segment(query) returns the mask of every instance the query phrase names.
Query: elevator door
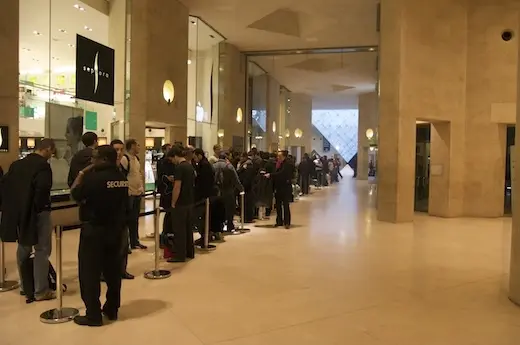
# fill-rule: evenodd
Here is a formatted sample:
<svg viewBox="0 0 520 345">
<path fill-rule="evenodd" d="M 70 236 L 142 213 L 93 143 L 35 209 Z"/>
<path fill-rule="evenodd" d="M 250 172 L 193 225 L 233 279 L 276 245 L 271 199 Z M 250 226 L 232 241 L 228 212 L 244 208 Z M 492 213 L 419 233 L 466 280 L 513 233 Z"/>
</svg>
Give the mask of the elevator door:
<svg viewBox="0 0 520 345">
<path fill-rule="evenodd" d="M 429 182 L 430 160 L 430 125 L 425 125 L 417 126 L 417 132 L 415 172 L 415 200 L 414 205 L 415 211 L 422 212 L 428 212 L 429 192 Z"/>
</svg>

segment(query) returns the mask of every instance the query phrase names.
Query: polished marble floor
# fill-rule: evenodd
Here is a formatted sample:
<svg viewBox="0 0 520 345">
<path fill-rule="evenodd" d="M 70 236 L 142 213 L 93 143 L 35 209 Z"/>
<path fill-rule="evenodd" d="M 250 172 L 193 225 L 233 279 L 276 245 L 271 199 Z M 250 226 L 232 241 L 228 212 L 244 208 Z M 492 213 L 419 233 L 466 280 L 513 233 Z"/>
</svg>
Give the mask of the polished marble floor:
<svg viewBox="0 0 520 345">
<path fill-rule="evenodd" d="M 172 278 L 160 281 L 145 280 L 141 274 L 153 265 L 152 250 L 131 254 L 129 271 L 140 276 L 134 281 L 124 281 L 120 322 L 96 329 L 79 328 L 73 324 L 48 325 L 39 323 L 39 313 L 54 306 L 54 301 L 28 304 L 14 292 L 0 293 L 0 345 L 36 344 L 43 345 L 66 344 L 167 344 L 190 345 L 212 344 L 229 345 L 344 345 L 517 345 L 520 341 L 520 309 L 506 299 L 511 219 L 439 219 L 417 214 L 414 224 L 390 224 L 377 222 L 375 214 L 373 186 L 347 178 L 340 184 L 314 193 L 293 205 L 294 230 L 254 228 L 251 233 L 228 238 L 213 253 L 199 255 L 193 261 L 183 265 L 162 264 L 173 270 Z M 77 281 L 77 232 L 66 232 L 64 242 L 64 276 L 71 289 L 64 299 L 65 305 L 82 308 Z M 14 276 L 13 246 L 8 246 L 8 272 Z M 153 217 L 142 220 L 142 229 L 153 227 Z"/>
</svg>

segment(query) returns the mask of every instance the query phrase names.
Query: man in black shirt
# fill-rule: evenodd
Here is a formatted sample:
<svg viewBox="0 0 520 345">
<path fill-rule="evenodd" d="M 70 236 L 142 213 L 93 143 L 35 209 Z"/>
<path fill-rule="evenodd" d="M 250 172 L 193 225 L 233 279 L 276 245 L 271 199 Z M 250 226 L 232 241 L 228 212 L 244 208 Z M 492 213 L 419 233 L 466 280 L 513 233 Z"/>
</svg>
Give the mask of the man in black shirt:
<svg viewBox="0 0 520 345">
<path fill-rule="evenodd" d="M 80 171 L 90 165 L 92 160 L 93 150 L 97 147 L 98 141 L 98 137 L 96 133 L 92 132 L 87 132 L 82 135 L 81 140 L 85 148 L 77 152 L 73 157 L 70 163 L 70 168 L 68 178 L 68 186 L 71 187 L 75 179 Z"/>
<path fill-rule="evenodd" d="M 168 259 L 168 262 L 185 262 L 187 258 L 195 258 L 192 224 L 192 211 L 194 203 L 194 188 L 195 172 L 191 162 L 186 160 L 186 150 L 182 147 L 178 146 L 174 146 L 168 154 L 168 158 L 175 164 L 175 171 L 171 204 L 168 212 L 170 212 L 172 221 L 174 248 L 174 256 Z"/>
<path fill-rule="evenodd" d="M 122 256 L 121 251 L 122 237 L 126 235 L 125 228 L 128 204 L 128 182 L 117 165 L 117 151 L 109 145 L 103 145 L 93 151 L 93 164 L 80 171 L 71 188 L 71 196 L 84 207 L 84 212 L 80 215 L 81 227 L 79 250 L 79 276 L 81 295 L 86 307 L 86 315 L 75 317 L 75 323 L 84 326 L 103 326 L 102 313 L 106 315 L 109 320 L 117 320 L 120 305 Z M 102 273 L 107 283 L 106 301 L 102 309 L 99 299 L 100 295 L 100 279 Z"/>
<path fill-rule="evenodd" d="M 51 223 L 51 199 L 50 194 L 52 186 L 52 171 L 48 161 L 55 152 L 55 142 L 51 139 L 43 139 L 37 144 L 35 152 L 30 154 L 24 159 L 13 162 L 2 181 L 2 213 L 0 229 L 0 236 L 3 242 L 18 242 L 17 258 L 22 284 L 28 300 L 47 300 L 55 298 L 54 292 L 50 289 L 48 280 L 49 274 L 49 257 L 51 253 L 52 228 Z M 24 281 L 28 284 L 29 279 L 24 279 L 22 269 L 33 251 L 34 247 L 34 287 L 24 286 Z M 34 297 L 28 294 L 34 289 Z"/>
</svg>

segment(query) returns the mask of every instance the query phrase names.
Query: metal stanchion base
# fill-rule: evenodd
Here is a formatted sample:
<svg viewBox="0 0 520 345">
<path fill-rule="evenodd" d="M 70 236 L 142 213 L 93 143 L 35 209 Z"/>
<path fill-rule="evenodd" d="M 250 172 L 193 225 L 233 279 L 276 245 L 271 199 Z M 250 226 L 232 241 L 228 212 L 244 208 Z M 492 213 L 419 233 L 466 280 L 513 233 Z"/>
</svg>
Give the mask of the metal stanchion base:
<svg viewBox="0 0 520 345">
<path fill-rule="evenodd" d="M 251 232 L 251 229 L 247 228 L 242 228 L 237 230 L 241 232 L 239 233 L 247 233 Z"/>
<path fill-rule="evenodd" d="M 216 250 L 216 246 L 211 244 L 209 244 L 207 248 L 203 246 L 197 246 L 197 249 L 201 251 L 207 252 L 211 252 Z"/>
<path fill-rule="evenodd" d="M 144 275 L 145 278 L 148 279 L 156 280 L 169 278 L 171 275 L 171 271 L 165 270 L 155 270 L 147 272 Z"/>
<path fill-rule="evenodd" d="M 2 283 L 0 283 L 0 292 L 5 292 L 13 290 L 18 288 L 19 287 L 19 283 L 16 281 L 5 281 Z"/>
<path fill-rule="evenodd" d="M 58 324 L 67 322 L 72 321 L 75 317 L 79 315 L 79 310 L 74 308 L 63 308 L 59 309 L 52 309 L 45 312 L 40 315 L 40 320 L 42 323 L 53 324 Z"/>
</svg>

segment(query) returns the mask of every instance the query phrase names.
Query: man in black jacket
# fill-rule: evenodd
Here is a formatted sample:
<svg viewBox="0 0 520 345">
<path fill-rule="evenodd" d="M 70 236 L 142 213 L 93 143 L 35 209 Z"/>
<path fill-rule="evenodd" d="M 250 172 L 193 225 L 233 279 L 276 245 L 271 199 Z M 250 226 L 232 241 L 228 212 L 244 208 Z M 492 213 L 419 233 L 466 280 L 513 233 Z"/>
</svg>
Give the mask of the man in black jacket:
<svg viewBox="0 0 520 345">
<path fill-rule="evenodd" d="M 73 183 L 79 172 L 91 164 L 92 157 L 93 151 L 97 146 L 98 141 L 98 137 L 96 133 L 92 132 L 87 132 L 83 134 L 81 139 L 83 144 L 85 145 L 85 148 L 77 152 L 72 159 L 70 164 L 70 168 L 68 178 L 68 184 L 70 188 Z"/>
<path fill-rule="evenodd" d="M 169 151 L 172 148 L 171 144 L 164 144 L 161 148 L 161 150 L 163 154 L 162 158 L 157 161 L 157 166 L 156 164 L 157 169 L 156 188 L 156 192 L 158 193 L 165 187 L 162 183 L 162 176 L 165 176 L 174 175 L 169 173 L 165 174 L 166 171 L 171 171 L 171 168 L 173 165 L 166 156 Z"/>
<path fill-rule="evenodd" d="M 298 167 L 299 177 L 300 177 L 302 193 L 303 195 L 307 195 L 309 194 L 310 186 L 310 182 L 311 176 L 313 173 L 314 168 L 314 164 L 310 159 L 309 154 L 305 153 L 303 158 Z"/>
<path fill-rule="evenodd" d="M 243 152 L 241 158 L 237 172 L 241 183 L 244 189 L 245 194 L 244 199 L 244 205 L 240 205 L 244 207 L 244 223 L 252 223 L 254 214 L 254 204 L 253 183 L 255 179 L 257 172 L 255 165 L 250 158 L 247 153 Z"/>
<path fill-rule="evenodd" d="M 24 159 L 13 162 L 3 180 L 2 193 L 3 200 L 7 201 L 2 204 L 2 215 L 0 227 L 0 236 L 3 242 L 18 242 L 17 259 L 23 286 L 23 277 L 21 268 L 30 257 L 34 246 L 34 298 L 38 301 L 51 299 L 55 298 L 54 292 L 50 289 L 48 281 L 49 269 L 49 257 L 51 253 L 51 234 L 52 230 L 50 214 L 51 208 L 50 192 L 52 187 L 52 171 L 48 162 L 55 150 L 55 142 L 51 139 L 43 139 L 36 146 L 35 152 L 30 154 Z M 28 291 L 33 289 L 29 289 L 23 289 Z"/>
<path fill-rule="evenodd" d="M 277 214 L 277 218 L 275 226 L 285 226 L 286 229 L 290 229 L 291 221 L 290 202 L 292 193 L 292 185 L 291 181 L 293 177 L 294 168 L 292 164 L 287 160 L 288 152 L 284 150 L 279 152 L 278 157 L 279 160 L 277 164 L 277 168 L 275 172 L 270 174 L 266 174 L 265 177 L 273 179 L 275 192 L 275 199 Z"/>
<path fill-rule="evenodd" d="M 197 216 L 198 223 L 197 227 L 201 238 L 196 241 L 195 245 L 200 246 L 204 246 L 205 234 L 205 209 L 206 209 L 204 200 L 208 198 L 214 197 L 217 195 L 216 190 L 214 170 L 212 165 L 205 156 L 204 151 L 198 147 L 193 153 L 193 157 L 196 164 L 195 193 L 195 202 L 196 206 L 194 211 Z M 213 223 L 219 216 L 218 214 L 210 213 L 210 224 L 214 232 L 220 232 Z M 210 202 L 214 205 L 214 200 L 210 200 Z"/>
<path fill-rule="evenodd" d="M 78 256 L 79 260 L 79 276 L 81 295 L 86 307 L 86 315 L 76 317 L 74 321 L 77 325 L 88 326 L 103 326 L 102 313 L 106 315 L 109 320 L 117 321 L 121 295 L 121 270 L 122 260 L 121 249 L 122 236 L 129 236 L 125 230 L 128 204 L 128 182 L 117 165 L 117 151 L 109 145 L 103 145 L 95 150 L 93 160 L 94 164 L 80 171 L 71 188 L 71 195 L 79 203 L 83 205 L 84 211 L 79 217 L 82 223 Z M 102 273 L 107 283 L 106 301 L 102 309 L 99 299 L 100 295 L 100 279 Z"/>
</svg>

